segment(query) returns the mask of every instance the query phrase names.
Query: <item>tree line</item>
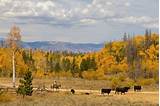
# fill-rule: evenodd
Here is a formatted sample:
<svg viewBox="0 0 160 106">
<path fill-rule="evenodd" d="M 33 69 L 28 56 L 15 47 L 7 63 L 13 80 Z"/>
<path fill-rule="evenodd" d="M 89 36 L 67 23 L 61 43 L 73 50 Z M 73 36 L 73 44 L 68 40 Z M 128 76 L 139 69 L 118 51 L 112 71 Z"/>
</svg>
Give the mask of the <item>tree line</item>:
<svg viewBox="0 0 160 106">
<path fill-rule="evenodd" d="M 146 30 L 145 35 L 139 35 L 131 36 L 125 33 L 122 40 L 112 41 L 106 43 L 102 49 L 96 52 L 88 53 L 77 53 L 63 52 L 45 51 L 37 49 L 29 49 L 19 48 L 15 54 L 15 61 L 16 77 L 22 77 L 29 69 L 33 73 L 33 77 L 41 78 L 46 77 L 76 77 L 88 79 L 99 79 L 108 80 L 113 82 L 113 86 L 120 82 L 128 82 L 131 84 L 137 82 L 145 84 L 149 84 L 158 83 L 158 79 L 159 79 L 158 75 L 159 53 L 159 35 L 150 31 L 151 30 Z M 12 47 L 4 46 L 5 44 L 1 42 L 0 55 L 0 77 L 11 77 L 13 73 L 12 70 L 12 60 L 10 59 L 12 55 L 11 51 L 14 51 L 10 48 Z"/>
</svg>

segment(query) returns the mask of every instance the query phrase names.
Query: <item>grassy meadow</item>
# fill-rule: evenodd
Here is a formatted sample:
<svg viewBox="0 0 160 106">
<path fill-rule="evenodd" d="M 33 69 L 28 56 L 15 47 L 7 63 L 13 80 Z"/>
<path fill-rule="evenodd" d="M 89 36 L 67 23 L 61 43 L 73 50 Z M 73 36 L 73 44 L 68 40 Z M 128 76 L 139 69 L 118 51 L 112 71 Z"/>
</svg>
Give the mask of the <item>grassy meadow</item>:
<svg viewBox="0 0 160 106">
<path fill-rule="evenodd" d="M 0 98 L 0 106 L 158 106 L 158 94 L 132 93 L 128 93 L 125 95 L 116 95 L 112 93 L 110 94 L 112 95 L 105 95 L 107 96 L 91 94 L 90 95 L 78 94 L 73 95 L 68 92 L 64 92 L 50 93 L 45 92 L 41 94 L 37 94 L 33 93 L 33 96 L 29 97 L 22 98 L 22 96 L 16 96 L 16 94 L 9 94 L 1 95 Z"/>
<path fill-rule="evenodd" d="M 158 106 L 159 102 L 158 100 L 159 98 L 159 94 L 158 89 L 155 85 L 151 87 L 151 86 L 144 86 L 141 92 L 133 92 L 133 88 L 130 89 L 129 92 L 124 95 L 117 95 L 113 93 L 112 91 L 110 95 L 100 95 L 100 89 L 105 87 L 109 87 L 109 82 L 108 82 L 104 80 L 87 80 L 76 78 L 63 78 L 51 79 L 45 78 L 43 79 L 34 79 L 33 82 L 33 87 L 37 87 L 42 84 L 45 84 L 46 87 L 49 88 L 53 81 L 54 80 L 55 80 L 62 85 L 62 89 L 70 89 L 72 88 L 76 90 L 82 90 L 80 89 L 89 90 L 99 90 L 99 92 L 94 93 L 90 93 L 90 95 L 86 95 L 83 93 L 77 93 L 77 91 L 74 95 L 69 92 L 70 91 L 54 92 L 45 92 L 47 91 L 41 92 L 33 92 L 33 96 L 25 96 L 24 98 L 20 95 L 18 96 L 14 93 L 5 93 L 1 95 L 0 96 L 0 106 Z M 10 78 L 1 78 L 0 80 L 0 84 L 11 85 L 12 79 Z M 18 80 L 20 79 L 17 79 L 16 83 L 18 86 Z"/>
<path fill-rule="evenodd" d="M 73 88 L 74 89 L 95 90 L 100 90 L 102 88 L 111 88 L 111 82 L 106 80 L 90 80 L 78 78 L 65 78 L 62 77 L 58 78 L 39 78 L 39 79 L 37 78 L 33 79 L 33 87 L 38 87 L 44 85 L 46 86 L 44 87 L 50 88 L 51 84 L 53 84 L 54 80 L 58 81 L 56 82 L 60 84 L 61 84 L 61 88 L 64 89 L 69 89 Z M 154 84 L 153 85 L 145 86 L 144 85 L 142 91 L 158 91 L 159 87 L 158 85 Z M 12 86 L 12 78 L 0 78 L 0 84 L 4 85 L 5 86 Z M 18 87 L 19 83 L 19 79 L 21 78 L 17 78 L 16 80 L 16 84 Z M 133 91 L 133 86 L 131 86 L 131 91 Z M 125 83 L 124 84 L 125 86 Z"/>
</svg>

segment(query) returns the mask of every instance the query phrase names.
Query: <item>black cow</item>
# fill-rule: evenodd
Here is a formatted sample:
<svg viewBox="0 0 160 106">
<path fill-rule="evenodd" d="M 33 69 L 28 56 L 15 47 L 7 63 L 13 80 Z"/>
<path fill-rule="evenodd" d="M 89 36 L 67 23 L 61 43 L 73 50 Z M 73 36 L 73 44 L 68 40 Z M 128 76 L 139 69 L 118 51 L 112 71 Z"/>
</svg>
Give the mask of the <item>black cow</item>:
<svg viewBox="0 0 160 106">
<path fill-rule="evenodd" d="M 126 91 L 127 93 L 130 88 L 131 87 L 129 87 L 124 87 Z"/>
<path fill-rule="evenodd" d="M 131 88 L 129 87 L 117 87 L 115 90 L 115 94 L 119 93 L 117 94 L 119 94 L 120 91 L 121 94 L 125 94 L 125 92 L 129 92 L 127 91 Z"/>
<path fill-rule="evenodd" d="M 86 92 L 85 95 L 89 95 L 91 93 Z"/>
<path fill-rule="evenodd" d="M 107 89 L 103 88 L 101 90 L 101 94 L 103 94 L 107 93 L 109 95 L 111 91 L 111 89 Z"/>
<path fill-rule="evenodd" d="M 141 91 L 142 87 L 138 85 L 139 86 L 134 86 L 134 91 Z"/>
<path fill-rule="evenodd" d="M 75 90 L 73 89 L 71 89 L 71 93 L 74 94 L 75 94 Z"/>
</svg>

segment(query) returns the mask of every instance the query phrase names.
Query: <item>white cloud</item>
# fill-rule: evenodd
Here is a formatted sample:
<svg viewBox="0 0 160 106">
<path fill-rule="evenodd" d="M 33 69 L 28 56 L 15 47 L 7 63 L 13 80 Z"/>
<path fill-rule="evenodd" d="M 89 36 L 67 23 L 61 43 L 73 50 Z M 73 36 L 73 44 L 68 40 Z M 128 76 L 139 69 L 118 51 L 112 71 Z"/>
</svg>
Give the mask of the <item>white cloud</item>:
<svg viewBox="0 0 160 106">
<path fill-rule="evenodd" d="M 159 28 L 159 24 L 157 23 L 150 23 L 142 25 L 146 28 L 154 28 L 158 29 Z"/>
<path fill-rule="evenodd" d="M 81 15 L 82 17 L 86 17 L 83 15 L 87 15 L 87 17 L 91 17 L 94 14 L 99 14 L 97 15 L 101 16 L 102 10 L 103 8 L 103 16 L 106 11 L 108 13 L 109 10 L 105 9 L 104 8 L 105 5 L 109 5 L 113 4 L 110 2 L 106 2 L 106 4 L 103 4 L 103 2 L 99 2 L 96 0 L 94 0 L 91 4 L 87 4 L 87 2 L 85 5 L 79 1 L 77 4 L 73 5 L 70 7 L 65 7 L 66 4 L 62 4 L 61 2 L 49 0 L 47 1 L 41 1 L 41 0 L 38 2 L 30 0 L 25 1 L 23 0 L 19 1 L 15 0 L 5 3 L 7 2 L 3 0 L 2 1 L 0 4 L 0 10 L 4 5 L 7 9 L 6 11 L 2 13 L 2 16 L 10 17 L 23 16 L 39 16 L 43 15 L 52 16 L 54 18 L 59 18 L 69 16 L 73 16 L 71 17 L 77 18 L 77 16 Z M 106 14 L 105 14 L 106 16 L 108 15 Z M 112 12 L 111 10 L 110 12 Z M 10 6 L 12 7 L 9 7 Z M 88 16 L 89 15 L 91 16 Z"/>
<path fill-rule="evenodd" d="M 126 17 L 118 18 L 109 19 L 110 21 L 123 23 L 124 24 L 140 24 L 142 26 L 150 28 L 158 28 L 158 20 L 159 22 L 158 18 L 156 18 L 145 16 L 139 16 L 141 17 L 135 16 L 130 16 Z"/>
<path fill-rule="evenodd" d="M 50 8 L 55 7 L 55 4 L 53 2 L 49 1 L 44 1 L 46 2 L 38 2 L 36 6 L 36 7 L 41 8 L 44 10 L 50 11 L 49 10 Z"/>
<path fill-rule="evenodd" d="M 46 21 L 40 23 L 46 23 L 50 24 L 51 22 L 54 23 L 60 22 L 61 23 L 76 24 L 77 22 L 89 24 L 91 23 L 93 24 L 98 22 L 99 21 L 103 21 L 107 19 L 107 20 L 121 23 L 123 23 L 142 24 L 144 27 L 144 24 L 148 26 L 157 26 L 156 23 L 159 19 L 152 18 L 146 13 L 141 13 L 144 15 L 138 15 L 140 14 L 139 12 L 137 16 L 135 15 L 137 11 L 138 10 L 135 11 L 136 6 L 133 9 L 132 4 L 136 3 L 135 2 L 134 0 L 119 0 L 121 1 L 113 0 L 93 0 L 90 2 L 87 0 L 76 0 L 78 1 L 72 0 L 0 0 L 0 11 L 1 17 L 0 19 L 11 18 L 17 18 L 18 16 L 18 19 L 16 19 L 17 23 L 24 20 L 29 19 L 33 17 L 42 18 L 41 21 Z M 34 22 L 36 23 L 38 19 L 34 18 L 32 20 L 33 24 Z M 138 3 L 143 3 L 145 6 L 144 2 L 140 2 Z M 128 10 L 126 13 L 124 10 Z M 129 11 L 130 8 L 132 10 L 130 11 Z M 134 14 L 134 15 L 131 14 L 135 13 Z M 19 18 L 22 17 L 24 18 Z"/>
<path fill-rule="evenodd" d="M 85 25 L 91 24 L 95 24 L 96 22 L 96 20 L 92 19 L 83 19 L 79 21 L 81 22 L 80 23 L 84 25 L 87 24 Z"/>
<path fill-rule="evenodd" d="M 124 23 L 138 23 L 149 22 L 153 20 L 151 17 L 144 17 L 146 16 L 139 17 L 131 16 L 127 16 L 129 17 L 115 18 L 111 19 L 112 21 Z"/>
<path fill-rule="evenodd" d="M 128 7 L 131 5 L 129 2 L 126 2 L 124 5 Z"/>
<path fill-rule="evenodd" d="M 0 32 L 1 33 L 8 33 L 8 29 L 2 29 L 1 27 Z"/>
<path fill-rule="evenodd" d="M 112 5 L 112 2 L 106 2 L 107 5 Z"/>
<path fill-rule="evenodd" d="M 83 14 L 87 14 L 89 11 L 89 9 L 87 8 L 83 9 L 82 12 Z"/>
</svg>

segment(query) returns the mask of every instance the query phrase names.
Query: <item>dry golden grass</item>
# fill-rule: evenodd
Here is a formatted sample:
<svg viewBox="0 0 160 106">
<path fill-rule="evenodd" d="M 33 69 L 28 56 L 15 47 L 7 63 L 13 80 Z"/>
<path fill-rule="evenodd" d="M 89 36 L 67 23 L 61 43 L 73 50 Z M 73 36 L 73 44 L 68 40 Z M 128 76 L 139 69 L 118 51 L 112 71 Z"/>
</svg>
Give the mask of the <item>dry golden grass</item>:
<svg viewBox="0 0 160 106">
<path fill-rule="evenodd" d="M 0 106 L 158 106 L 159 102 L 158 100 L 159 96 L 159 94 L 152 91 L 157 91 L 158 93 L 158 89 L 150 86 L 151 87 L 142 88 L 146 91 L 152 92 L 150 93 L 139 93 L 137 92 L 135 93 L 131 91 L 125 95 L 116 95 L 112 92 L 109 96 L 107 94 L 106 96 L 100 95 L 100 92 L 88 95 L 77 93 L 73 95 L 69 92 L 55 92 L 50 93 L 46 92 L 38 94 L 34 92 L 33 96 L 29 97 L 22 98 L 22 96 L 18 96 L 15 94 L 11 94 L 7 93 L 0 96 Z M 60 79 L 56 79 L 62 86 L 62 88 L 69 89 L 73 88 L 76 89 L 93 89 L 98 90 L 103 87 L 107 87 L 108 83 L 107 81 L 103 80 L 90 80 L 76 79 L 68 78 L 70 79 L 62 78 Z M 46 78 L 42 79 L 34 79 L 32 84 L 36 87 L 40 84 L 45 84 L 47 88 L 48 87 L 52 84 L 54 79 L 49 79 Z M 0 78 L 0 85 L 11 85 L 12 83 L 12 79 L 10 78 Z M 19 80 L 18 78 L 17 81 L 17 86 L 18 84 Z"/>
<path fill-rule="evenodd" d="M 8 102 L 12 101 L 12 96 L 8 94 L 3 93 L 3 94 L 0 95 L 0 103 L 3 102 Z"/>
<path fill-rule="evenodd" d="M 45 78 L 41 79 L 33 79 L 33 86 L 36 87 L 39 85 L 44 84 L 47 86 L 45 87 L 50 87 L 54 80 L 55 80 L 62 85 L 62 88 L 68 89 L 72 88 L 77 89 L 98 89 L 106 86 L 107 84 L 108 86 L 108 81 L 104 80 L 88 80 L 76 78 L 62 78 L 50 79 Z M 1 84 L 4 85 L 12 85 L 12 78 L 0 78 L 0 86 Z M 16 85 L 20 84 L 19 83 L 19 78 L 17 78 L 16 81 Z"/>
<path fill-rule="evenodd" d="M 131 93 L 131 94 L 129 93 L 125 95 L 117 95 L 113 94 L 104 96 L 102 95 L 92 95 L 94 94 L 88 95 L 79 95 L 77 94 L 73 95 L 69 93 L 65 92 L 49 93 L 45 92 L 47 93 L 39 94 L 35 94 L 34 92 L 33 96 L 29 97 L 22 98 L 22 96 L 17 96 L 14 94 L 10 94 L 11 99 L 12 98 L 10 101 L 6 101 L 0 102 L 0 106 L 158 106 L 158 94 L 147 94 Z M 7 95 L 9 95 L 8 93 Z"/>
<path fill-rule="evenodd" d="M 62 85 L 62 89 L 70 89 L 72 88 L 77 89 L 81 89 L 96 90 L 107 87 L 110 87 L 110 82 L 106 80 L 89 80 L 77 78 L 42 78 L 40 79 L 33 79 L 33 86 L 36 87 L 43 84 L 47 87 L 50 88 L 50 87 L 54 80 L 55 80 Z M 12 78 L 0 78 L 0 86 L 1 84 L 4 85 L 12 85 Z M 158 85 L 155 85 L 151 86 L 147 86 L 143 87 L 143 91 L 158 91 L 159 87 L 158 89 Z M 19 78 L 17 78 L 16 81 L 16 85 L 20 84 L 19 83 Z"/>
</svg>

